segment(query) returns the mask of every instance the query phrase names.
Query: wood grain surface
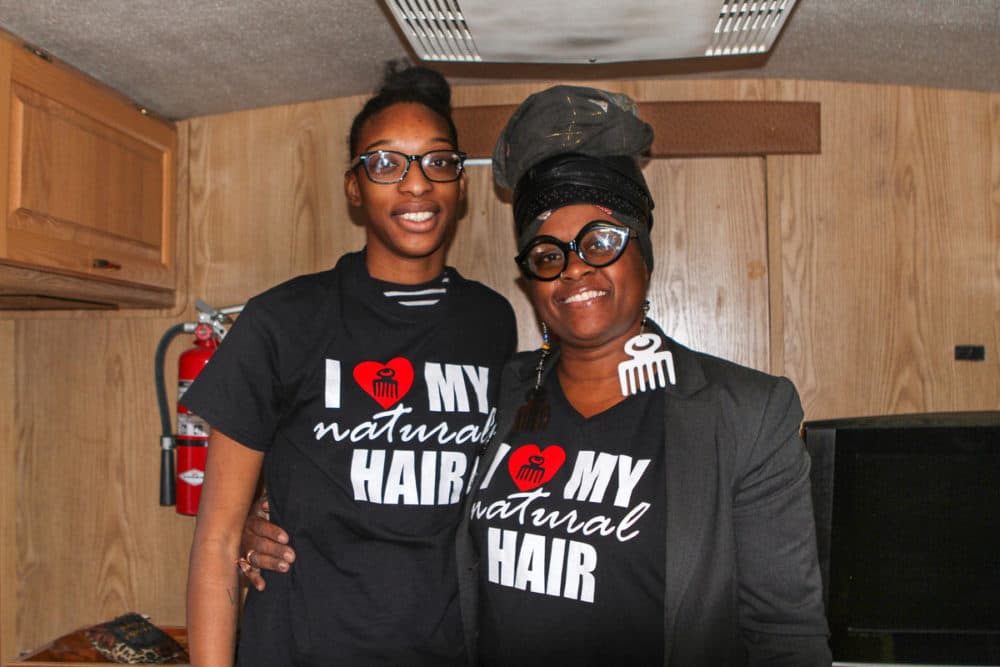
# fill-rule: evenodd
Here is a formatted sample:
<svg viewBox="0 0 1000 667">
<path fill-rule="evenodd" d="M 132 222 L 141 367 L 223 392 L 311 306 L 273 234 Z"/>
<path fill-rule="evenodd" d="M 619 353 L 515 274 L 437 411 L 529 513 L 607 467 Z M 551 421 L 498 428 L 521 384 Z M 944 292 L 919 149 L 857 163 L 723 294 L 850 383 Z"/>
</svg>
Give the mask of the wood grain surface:
<svg viewBox="0 0 1000 667">
<path fill-rule="evenodd" d="M 995 409 L 1000 406 L 1000 169 L 1000 123 L 996 122 L 997 95 L 912 88 L 788 82 L 774 87 L 778 96 L 817 100 L 823 105 L 823 159 L 786 155 L 768 159 L 768 210 L 781 234 L 784 371 L 796 381 L 810 418 L 934 411 Z M 985 362 L 962 362 L 954 360 L 954 346 L 981 343 L 987 349 Z"/>
<path fill-rule="evenodd" d="M 20 49 L 6 49 L 2 55 L 10 62 L 10 79 L 3 124 L 7 156 L 5 218 L 0 221 L 0 233 L 5 236 L 2 259 L 105 279 L 168 289 L 174 288 L 173 186 L 176 169 L 174 126 L 147 116 L 105 89 Z"/>
<path fill-rule="evenodd" d="M 33 648 L 72 628 L 92 624 L 133 610 L 150 615 L 156 624 L 184 625 L 184 579 L 193 521 L 158 505 L 159 433 L 153 377 L 153 350 L 168 321 L 120 318 L 93 321 L 86 319 L 58 322 L 31 320 L 18 322 L 15 340 L 19 446 L 15 468 L 18 512 L 16 566 L 18 650 Z M 186 343 L 178 343 L 167 362 L 169 395 L 176 395 L 176 357 Z"/>
<path fill-rule="evenodd" d="M 820 149 L 820 107 L 814 102 L 717 101 L 686 101 L 644 102 L 637 105 L 639 115 L 657 129 L 648 153 L 653 158 L 724 156 L 818 153 Z M 462 150 L 472 158 L 490 158 L 493 154 L 496 141 L 518 104 L 456 108 L 454 118 L 462 143 Z"/>
<path fill-rule="evenodd" d="M 16 621 L 18 608 L 17 572 L 18 526 L 24 515 L 17 502 L 18 487 L 17 466 L 20 439 L 17 431 L 15 363 L 16 354 L 15 337 L 16 322 L 0 320 L 0 664 L 16 656 Z"/>
</svg>

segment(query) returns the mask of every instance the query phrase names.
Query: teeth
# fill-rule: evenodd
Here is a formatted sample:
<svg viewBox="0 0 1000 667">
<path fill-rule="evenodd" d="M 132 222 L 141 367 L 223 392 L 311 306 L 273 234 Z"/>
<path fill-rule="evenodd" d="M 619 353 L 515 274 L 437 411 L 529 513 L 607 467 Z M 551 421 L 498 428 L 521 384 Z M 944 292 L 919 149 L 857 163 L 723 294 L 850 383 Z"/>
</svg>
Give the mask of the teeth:
<svg viewBox="0 0 1000 667">
<path fill-rule="evenodd" d="M 563 303 L 571 303 L 580 302 L 600 297 L 605 295 L 607 291 L 599 290 L 589 290 L 572 296 L 565 299 Z"/>
<path fill-rule="evenodd" d="M 401 214 L 401 218 L 408 221 L 417 222 L 423 222 L 433 217 L 434 213 L 430 211 L 422 211 L 418 212 L 414 212 Z"/>
</svg>

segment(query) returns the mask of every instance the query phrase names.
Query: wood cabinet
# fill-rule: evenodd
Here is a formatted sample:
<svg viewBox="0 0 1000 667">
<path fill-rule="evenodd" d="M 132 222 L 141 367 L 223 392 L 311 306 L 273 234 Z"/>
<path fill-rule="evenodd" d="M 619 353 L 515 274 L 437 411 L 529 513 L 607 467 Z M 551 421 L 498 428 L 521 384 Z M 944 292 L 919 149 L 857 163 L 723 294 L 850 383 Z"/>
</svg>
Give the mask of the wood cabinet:
<svg viewBox="0 0 1000 667">
<path fill-rule="evenodd" d="M 8 156 L 0 170 L 0 307 L 105 306 L 163 307 L 173 305 L 175 280 L 173 205 L 177 129 L 171 124 L 149 116 L 123 98 L 85 77 L 5 39 L 0 43 L 0 146 Z"/>
</svg>

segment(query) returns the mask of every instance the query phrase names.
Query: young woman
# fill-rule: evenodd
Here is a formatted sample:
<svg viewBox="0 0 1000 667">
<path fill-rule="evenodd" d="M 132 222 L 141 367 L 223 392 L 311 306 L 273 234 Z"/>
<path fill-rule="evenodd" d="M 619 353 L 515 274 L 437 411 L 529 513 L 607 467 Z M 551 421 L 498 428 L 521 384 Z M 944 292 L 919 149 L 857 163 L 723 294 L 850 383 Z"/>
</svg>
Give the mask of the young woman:
<svg viewBox="0 0 1000 667">
<path fill-rule="evenodd" d="M 520 265 L 536 314 L 552 341 L 537 352 L 518 355 L 504 370 L 497 436 L 483 455 L 457 541 L 469 654 L 485 666 L 522 667 L 537 665 L 810 666 L 830 665 L 810 495 L 808 458 L 797 432 L 803 413 L 791 382 L 687 349 L 669 338 L 645 314 L 654 257 L 650 240 L 653 201 L 636 160 L 652 141 L 652 129 L 636 117 L 626 99 L 595 89 L 559 86 L 530 97 L 514 112 L 493 154 L 497 184 L 512 188 Z"/>
<path fill-rule="evenodd" d="M 192 550 L 188 586 L 188 627 L 193 665 L 232 665 L 239 595 L 237 569 L 241 531 L 261 470 L 268 489 L 272 516 L 284 526 L 297 556 L 291 575 L 273 578 L 265 596 L 250 592 L 242 615 L 237 653 L 239 665 L 465 665 L 454 543 L 465 487 L 477 454 L 494 432 L 499 371 L 516 346 L 512 308 L 502 297 L 445 266 L 445 250 L 465 188 L 463 162 L 449 108 L 450 91 L 444 79 L 430 70 L 414 68 L 391 77 L 355 118 L 350 137 L 350 164 L 345 176 L 346 199 L 365 213 L 366 247 L 342 257 L 331 271 L 295 278 L 251 299 L 210 364 L 184 396 L 183 404 L 212 424 L 205 482 Z"/>
</svg>

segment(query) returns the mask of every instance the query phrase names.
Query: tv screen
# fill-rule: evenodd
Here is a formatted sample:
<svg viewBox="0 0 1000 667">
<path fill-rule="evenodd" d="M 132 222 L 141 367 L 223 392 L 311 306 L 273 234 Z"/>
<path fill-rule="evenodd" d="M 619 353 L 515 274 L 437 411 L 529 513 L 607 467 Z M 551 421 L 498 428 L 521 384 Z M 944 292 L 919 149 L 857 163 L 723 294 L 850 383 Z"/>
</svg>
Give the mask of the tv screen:
<svg viewBox="0 0 1000 667">
<path fill-rule="evenodd" d="M 813 492 L 817 523 L 817 535 L 835 661 L 899 664 L 1000 665 L 1000 412 L 893 416 L 808 422 L 804 426 L 806 442 L 813 460 Z"/>
</svg>

